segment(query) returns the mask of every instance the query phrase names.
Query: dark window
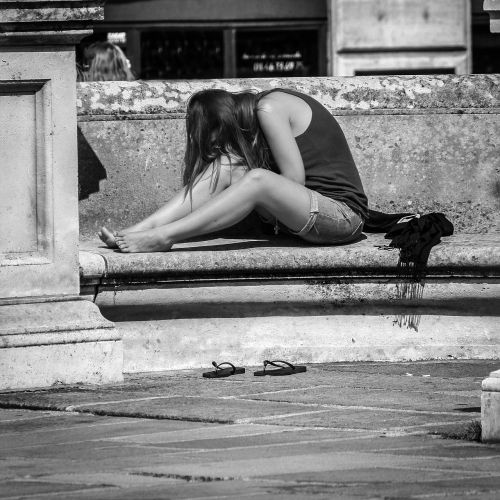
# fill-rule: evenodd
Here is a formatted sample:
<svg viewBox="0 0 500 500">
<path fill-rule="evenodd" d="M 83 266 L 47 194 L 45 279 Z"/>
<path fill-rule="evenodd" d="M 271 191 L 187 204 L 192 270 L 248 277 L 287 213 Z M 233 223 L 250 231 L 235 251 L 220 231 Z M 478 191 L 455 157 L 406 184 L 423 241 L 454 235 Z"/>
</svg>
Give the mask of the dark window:
<svg viewBox="0 0 500 500">
<path fill-rule="evenodd" d="M 238 30 L 236 36 L 236 73 L 238 78 L 255 77 L 318 76 L 319 72 L 318 39 L 318 30 L 296 30 L 269 31 L 265 30 Z"/>
<path fill-rule="evenodd" d="M 500 33 L 491 33 L 489 18 L 486 13 L 482 12 L 473 16 L 472 33 L 472 51 L 473 73 L 500 73 Z"/>
<path fill-rule="evenodd" d="M 213 31 L 193 30 L 183 31 L 143 31 L 141 35 L 141 79 L 177 79 L 220 78 L 223 74 L 223 35 L 222 30 Z"/>
</svg>

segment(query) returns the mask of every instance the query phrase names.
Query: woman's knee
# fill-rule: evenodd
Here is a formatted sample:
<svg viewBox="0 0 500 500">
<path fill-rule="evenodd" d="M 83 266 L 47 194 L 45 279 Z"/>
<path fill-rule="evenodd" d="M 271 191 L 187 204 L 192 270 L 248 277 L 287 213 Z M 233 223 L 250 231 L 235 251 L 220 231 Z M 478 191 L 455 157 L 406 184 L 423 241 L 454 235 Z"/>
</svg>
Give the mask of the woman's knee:
<svg viewBox="0 0 500 500">
<path fill-rule="evenodd" d="M 260 198 L 266 194 L 269 183 L 269 176 L 270 172 L 262 168 L 256 168 L 250 170 L 246 173 L 242 179 L 243 184 L 244 183 L 247 193 L 252 193 L 256 201 L 259 201 Z"/>
<path fill-rule="evenodd" d="M 250 170 L 245 174 L 244 179 L 246 181 L 249 183 L 254 184 L 258 186 L 265 186 L 269 181 L 269 175 L 272 175 L 270 171 L 262 168 L 255 168 Z"/>
</svg>

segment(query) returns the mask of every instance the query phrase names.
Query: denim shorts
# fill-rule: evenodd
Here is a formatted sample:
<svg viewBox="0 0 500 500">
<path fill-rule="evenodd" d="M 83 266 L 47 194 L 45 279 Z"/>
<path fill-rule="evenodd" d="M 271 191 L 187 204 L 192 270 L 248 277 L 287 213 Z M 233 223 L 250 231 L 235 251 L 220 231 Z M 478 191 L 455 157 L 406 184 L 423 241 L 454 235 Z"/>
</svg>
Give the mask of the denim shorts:
<svg viewBox="0 0 500 500">
<path fill-rule="evenodd" d="M 308 242 L 318 244 L 339 244 L 351 242 L 359 237 L 363 229 L 363 218 L 355 212 L 344 202 L 326 197 L 312 190 L 309 190 L 310 202 L 310 215 L 309 219 L 303 228 L 297 232 L 287 229 L 287 231 L 299 237 Z"/>
</svg>

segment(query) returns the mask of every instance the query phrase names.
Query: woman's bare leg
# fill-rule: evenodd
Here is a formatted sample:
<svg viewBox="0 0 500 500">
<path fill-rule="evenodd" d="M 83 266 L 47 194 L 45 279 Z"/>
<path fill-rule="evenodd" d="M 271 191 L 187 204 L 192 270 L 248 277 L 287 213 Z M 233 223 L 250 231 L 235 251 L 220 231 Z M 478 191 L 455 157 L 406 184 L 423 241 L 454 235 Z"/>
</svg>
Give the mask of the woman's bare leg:
<svg viewBox="0 0 500 500">
<path fill-rule="evenodd" d="M 118 233 L 117 242 L 121 251 L 126 252 L 140 252 L 163 251 L 169 250 L 173 244 L 181 240 L 209 233 L 232 226 L 248 215 L 252 210 L 262 208 L 269 212 L 288 227 L 293 230 L 299 231 L 308 221 L 310 214 L 310 201 L 309 192 L 304 186 L 272 172 L 261 169 L 254 169 L 247 173 L 238 181 L 232 184 L 195 211 L 177 221 L 158 227 L 143 231 L 131 233 Z"/>
<path fill-rule="evenodd" d="M 215 187 L 213 181 L 215 172 L 215 168 L 213 165 L 203 174 L 196 181 L 192 191 L 192 196 L 185 196 L 184 190 L 179 192 L 158 210 L 146 218 L 136 224 L 124 229 L 120 230 L 119 234 L 124 234 L 152 229 L 156 227 L 162 226 L 180 219 L 186 216 L 199 208 L 228 187 L 231 183 L 241 179 L 247 171 L 247 167 L 231 165 L 226 161 L 222 161 L 218 181 Z M 111 231 L 103 226 L 98 233 L 101 240 L 110 248 L 117 248 L 116 239 L 116 233 Z"/>
</svg>

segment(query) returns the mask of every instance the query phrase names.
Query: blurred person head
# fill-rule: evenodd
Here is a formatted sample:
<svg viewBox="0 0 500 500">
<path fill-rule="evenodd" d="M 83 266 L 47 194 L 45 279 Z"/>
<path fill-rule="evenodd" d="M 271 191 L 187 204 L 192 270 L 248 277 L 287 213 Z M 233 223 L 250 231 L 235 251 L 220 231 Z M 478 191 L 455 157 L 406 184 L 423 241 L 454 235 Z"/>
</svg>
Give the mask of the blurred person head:
<svg viewBox="0 0 500 500">
<path fill-rule="evenodd" d="M 258 94 L 250 91 L 234 93 L 219 89 L 201 90 L 192 95 L 187 105 L 186 124 L 187 139 L 183 180 L 187 192 L 191 190 L 197 177 L 205 171 L 213 163 L 217 172 L 213 182 L 216 186 L 220 170 L 220 161 L 223 156 L 228 157 L 231 162 L 244 165 L 248 168 L 269 168 L 269 156 L 267 142 L 260 128 L 257 115 L 259 98 Z"/>
<path fill-rule="evenodd" d="M 130 62 L 119 47 L 109 42 L 95 42 L 85 49 L 85 57 L 88 67 L 85 79 L 88 81 L 113 81 L 122 80 L 129 81 L 136 80 L 130 69 Z"/>
</svg>

